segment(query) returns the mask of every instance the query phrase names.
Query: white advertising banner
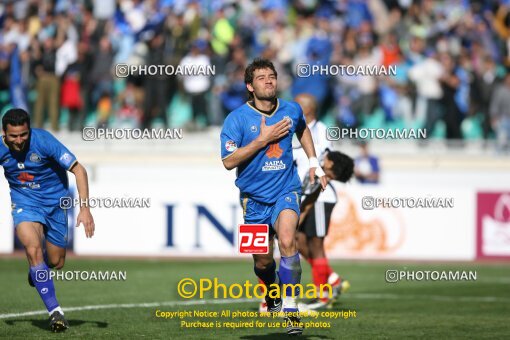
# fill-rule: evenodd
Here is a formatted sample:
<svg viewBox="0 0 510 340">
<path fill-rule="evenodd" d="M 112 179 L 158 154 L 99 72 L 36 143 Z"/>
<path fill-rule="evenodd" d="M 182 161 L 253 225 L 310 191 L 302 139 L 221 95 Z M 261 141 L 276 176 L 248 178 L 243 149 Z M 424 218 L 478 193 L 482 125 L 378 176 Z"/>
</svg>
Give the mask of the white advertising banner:
<svg viewBox="0 0 510 340">
<path fill-rule="evenodd" d="M 330 228 L 325 244 L 328 255 L 333 258 L 409 259 L 458 260 L 471 260 L 475 258 L 475 192 L 469 189 L 443 190 L 408 189 L 371 186 L 358 186 L 338 190 L 339 200 L 333 212 Z"/>
<path fill-rule="evenodd" d="M 220 167 L 161 167 L 145 169 L 112 167 L 105 168 L 98 167 L 95 171 L 96 180 L 91 186 L 91 197 L 106 198 L 149 198 L 151 207 L 139 208 L 113 208 L 99 207 L 92 210 L 96 225 L 96 235 L 91 239 L 86 239 L 83 230 L 75 230 L 75 251 L 79 254 L 102 255 L 197 256 L 250 256 L 237 254 L 237 225 L 242 222 L 242 212 L 238 200 L 238 191 L 234 185 L 235 174 Z M 476 252 L 475 200 L 476 192 L 470 189 L 441 190 L 409 189 L 390 187 L 349 185 L 338 187 L 339 204 L 334 208 L 330 232 L 325 244 L 330 258 L 403 259 L 474 260 Z M 378 207 L 362 206 L 368 198 L 381 205 Z M 140 178 L 142 172 L 146 177 Z"/>
<path fill-rule="evenodd" d="M 14 231 L 11 212 L 11 203 L 8 184 L 3 174 L 0 177 L 0 253 L 10 253 L 13 251 L 14 243 Z"/>
<path fill-rule="evenodd" d="M 212 167 L 174 167 L 154 169 L 97 169 L 98 181 L 91 188 L 91 196 L 102 198 L 150 198 L 150 208 L 97 208 L 92 210 L 96 226 L 96 233 L 92 239 L 86 239 L 83 230 L 75 230 L 75 251 L 79 254 L 130 255 L 141 255 L 162 256 L 167 255 L 190 256 L 238 256 L 236 247 L 237 227 L 242 221 L 242 211 L 238 201 L 238 191 L 234 185 L 235 173 Z M 139 173 L 145 173 L 145 178 L 135 178 Z M 110 176 L 116 172 L 119 176 Z"/>
</svg>

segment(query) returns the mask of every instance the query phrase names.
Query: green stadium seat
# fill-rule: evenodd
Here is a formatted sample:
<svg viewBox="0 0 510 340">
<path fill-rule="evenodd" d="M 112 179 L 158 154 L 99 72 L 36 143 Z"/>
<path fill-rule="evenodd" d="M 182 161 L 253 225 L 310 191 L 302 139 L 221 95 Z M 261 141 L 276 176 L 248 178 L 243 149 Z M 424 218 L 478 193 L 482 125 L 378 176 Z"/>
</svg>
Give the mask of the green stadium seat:
<svg viewBox="0 0 510 340">
<path fill-rule="evenodd" d="M 461 131 L 464 139 L 469 140 L 478 140 L 483 138 L 482 121 L 483 118 L 479 115 L 475 115 L 477 116 L 468 117 L 464 119 L 461 125 Z"/>
<path fill-rule="evenodd" d="M 363 121 L 362 128 L 380 128 L 384 127 L 385 123 L 385 116 L 384 111 L 380 108 L 379 108 L 374 111 L 372 115 L 363 115 L 362 117 Z"/>
<path fill-rule="evenodd" d="M 446 135 L 446 127 L 445 123 L 441 120 L 439 120 L 435 125 L 433 130 L 432 133 L 427 132 L 427 135 L 431 137 L 429 138 L 436 139 L 445 139 Z"/>
<path fill-rule="evenodd" d="M 0 103 L 5 103 L 9 102 L 10 98 L 9 91 L 0 91 Z"/>
<path fill-rule="evenodd" d="M 192 112 L 190 103 L 182 96 L 177 92 L 172 99 L 172 100 L 167 111 L 167 114 L 169 126 L 176 127 L 181 127 L 185 125 L 189 121 L 192 119 Z"/>
</svg>

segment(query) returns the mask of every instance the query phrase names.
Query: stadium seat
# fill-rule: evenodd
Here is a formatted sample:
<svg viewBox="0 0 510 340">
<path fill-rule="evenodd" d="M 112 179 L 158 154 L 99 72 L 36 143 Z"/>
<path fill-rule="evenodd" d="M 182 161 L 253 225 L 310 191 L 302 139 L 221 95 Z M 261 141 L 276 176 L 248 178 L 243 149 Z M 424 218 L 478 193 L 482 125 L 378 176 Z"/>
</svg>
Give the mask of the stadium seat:
<svg viewBox="0 0 510 340">
<path fill-rule="evenodd" d="M 167 109 L 169 115 L 168 120 L 170 126 L 175 127 L 181 127 L 187 123 L 192 118 L 192 114 L 191 107 L 190 103 L 177 92 L 172 99 L 168 111 Z"/>
<path fill-rule="evenodd" d="M 483 118 L 479 115 L 475 115 L 477 116 L 468 117 L 464 119 L 461 125 L 461 131 L 464 139 L 469 140 L 478 140 L 483 138 L 483 131 L 481 125 L 481 121 Z"/>
<path fill-rule="evenodd" d="M 363 121 L 362 128 L 380 128 L 384 127 L 385 123 L 385 116 L 384 112 L 381 108 L 377 108 L 373 113 L 372 115 L 363 115 Z"/>
<path fill-rule="evenodd" d="M 441 120 L 439 120 L 435 125 L 431 134 L 427 133 L 430 138 L 437 139 L 445 139 L 446 133 L 446 127 L 445 123 Z"/>
</svg>

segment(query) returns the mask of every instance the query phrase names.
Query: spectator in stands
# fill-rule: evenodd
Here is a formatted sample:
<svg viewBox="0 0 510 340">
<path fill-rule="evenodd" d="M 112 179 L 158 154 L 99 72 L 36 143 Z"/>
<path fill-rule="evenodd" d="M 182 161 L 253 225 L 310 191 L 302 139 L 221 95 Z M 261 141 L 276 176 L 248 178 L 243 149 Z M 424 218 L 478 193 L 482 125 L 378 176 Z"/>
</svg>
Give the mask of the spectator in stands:
<svg viewBox="0 0 510 340">
<path fill-rule="evenodd" d="M 183 87 L 185 92 L 189 97 L 191 102 L 193 117 L 193 119 L 190 125 L 190 129 L 195 129 L 199 127 L 198 122 L 198 117 L 202 116 L 205 120 L 207 125 L 209 121 L 206 98 L 211 85 L 211 81 L 209 75 L 184 75 L 182 78 Z M 209 56 L 206 54 L 207 42 L 203 40 L 195 40 L 191 46 L 191 51 L 180 61 L 180 66 L 184 67 L 187 65 L 194 65 L 198 67 L 208 67 L 211 65 Z"/>
<path fill-rule="evenodd" d="M 97 110 L 98 108 L 100 99 L 102 99 L 103 108 L 107 98 L 113 96 L 113 76 L 112 72 L 113 54 L 111 44 L 108 36 L 102 36 L 99 42 L 99 46 L 95 54 L 89 80 L 93 84 L 93 88 L 91 90 L 91 99 L 92 107 Z M 102 123 L 106 123 L 106 121 L 102 121 Z"/>
<path fill-rule="evenodd" d="M 166 113 L 169 102 L 169 93 L 168 95 L 169 79 L 165 74 L 158 74 L 154 75 L 143 77 L 144 85 L 145 97 L 143 121 L 143 128 L 150 128 L 156 119 L 160 120 L 164 126 L 167 126 L 167 117 Z M 147 42 L 148 50 L 146 65 L 165 65 L 164 36 L 161 32 L 156 32 L 156 35 Z"/>
<path fill-rule="evenodd" d="M 497 87 L 491 100 L 490 107 L 490 113 L 492 121 L 492 126 L 495 132 L 496 130 L 498 150 L 503 152 L 506 151 L 510 151 L 510 73 L 505 76 L 503 83 Z"/>
<path fill-rule="evenodd" d="M 441 54 L 440 59 L 443 69 L 443 73 L 440 78 L 440 82 L 442 91 L 441 105 L 443 109 L 443 115 L 446 128 L 446 139 L 462 139 L 460 125 L 462 120 L 461 113 L 455 99 L 456 92 L 460 86 L 460 80 L 455 71 L 455 65 L 449 54 Z"/>
<path fill-rule="evenodd" d="M 43 127 L 45 111 L 48 110 L 51 123 L 51 129 L 54 131 L 58 131 L 59 127 L 59 108 L 60 86 L 60 81 L 55 72 L 56 60 L 56 52 L 55 39 L 51 36 L 46 36 L 42 43 L 42 47 L 39 53 L 39 57 L 36 61 L 35 70 L 35 74 L 37 79 L 36 83 L 37 97 L 34 108 L 34 127 L 41 128 Z"/>
<path fill-rule="evenodd" d="M 357 83 L 360 95 L 359 99 L 355 102 L 356 108 L 355 113 L 359 119 L 361 115 L 368 115 L 372 114 L 377 106 L 378 106 L 377 81 L 376 77 L 371 75 L 359 75 Z M 382 59 L 380 53 L 379 53 L 373 49 L 373 42 L 370 34 L 363 34 L 358 41 L 359 48 L 354 60 L 356 65 L 381 65 Z"/>
<path fill-rule="evenodd" d="M 143 116 L 142 109 L 144 101 L 144 91 L 140 88 L 136 86 L 133 82 L 128 80 L 126 87 L 119 95 L 119 109 L 116 116 L 116 120 L 117 126 L 132 128 L 139 128 L 142 124 Z"/>
<path fill-rule="evenodd" d="M 9 57 L 7 53 L 2 49 L 0 49 L 0 94 L 3 93 L 7 93 L 9 89 Z M 7 105 L 5 104 L 7 103 L 3 102 L 3 98 L 0 98 L 0 104 L 3 105 Z"/>
<path fill-rule="evenodd" d="M 176 66 L 198 56 L 215 66 L 216 74 L 209 79 L 186 79 L 182 84 L 194 107 L 193 126 L 198 115 L 206 115 L 207 125 L 220 125 L 223 119 L 222 103 L 232 104 L 241 100 L 241 94 L 236 82 L 230 82 L 238 67 L 227 66 L 239 51 L 244 51 L 246 61 L 263 55 L 270 56 L 278 70 L 281 95 L 285 99 L 301 92 L 312 92 L 318 99 L 321 120 L 331 121 L 337 118 L 343 125 L 354 126 L 365 123 L 359 120 L 360 113 L 369 114 L 383 106 L 387 120 L 379 120 L 382 128 L 393 119 L 403 119 L 408 127 L 423 124 L 431 131 L 438 119 L 446 119 L 448 138 L 461 138 L 457 126 L 463 117 L 473 112 L 480 112 L 484 117 L 483 134 L 486 139 L 491 137 L 489 102 L 496 83 L 493 76 L 510 64 L 508 41 L 510 37 L 510 13 L 508 5 L 502 1 L 388 1 L 384 0 L 314 1 L 213 1 L 206 7 L 199 1 L 165 1 L 99 0 L 77 1 L 30 0 L 26 1 L 7 1 L 0 9 L 0 100 L 4 106 L 25 103 L 34 114 L 34 126 L 44 123 L 44 114 L 49 113 L 52 129 L 57 130 L 59 121 L 59 80 L 53 76 L 64 76 L 62 86 L 70 84 L 66 70 L 80 57 L 79 77 L 82 102 L 80 115 L 72 114 L 77 127 L 82 125 L 86 114 L 99 121 L 107 116 L 108 106 L 122 102 L 112 88 L 122 88 L 123 79 L 111 79 L 114 63 L 137 63 L 147 61 Z M 376 77 L 316 77 L 304 78 L 294 77 L 299 63 L 397 65 L 398 76 L 391 79 Z M 154 117 L 164 118 L 164 112 L 180 89 L 177 77 L 166 77 L 166 81 L 149 76 L 136 79 L 137 88 L 146 94 L 145 126 L 149 126 Z M 440 82 L 438 60 L 424 57 L 445 54 L 452 56 L 454 72 Z M 189 46 L 197 41 L 210 41 L 211 49 L 193 56 L 188 54 Z M 451 105 L 451 93 L 461 116 L 441 108 Z M 43 58 L 47 67 L 56 52 L 50 50 L 58 50 L 54 66 L 49 71 L 41 68 Z M 46 45 L 53 40 L 48 54 L 38 51 L 40 45 Z M 162 39 L 150 37 L 151 32 L 161 32 Z M 214 92 L 213 99 L 206 98 L 210 86 Z M 147 39 L 156 44 L 148 48 L 144 43 Z M 454 77 L 459 79 L 458 86 L 452 87 Z M 104 98 L 99 111 L 99 98 Z M 408 86 L 408 80 L 417 87 Z M 100 120 L 98 111 L 104 112 Z"/>
<path fill-rule="evenodd" d="M 481 63 L 480 72 L 475 72 L 473 81 L 471 83 L 470 96 L 472 107 L 472 112 L 481 114 L 483 121 L 482 125 L 483 131 L 483 137 L 486 141 L 493 132 L 491 124 L 491 117 L 489 113 L 490 102 L 499 80 L 497 73 L 496 64 L 490 56 L 486 55 Z"/>
<path fill-rule="evenodd" d="M 434 54 L 424 60 L 418 63 L 409 69 L 409 79 L 415 83 L 417 90 L 418 97 L 422 98 L 426 107 L 425 110 L 425 128 L 427 132 L 427 136 L 431 135 L 435 125 L 439 120 L 443 118 L 444 112 L 443 104 L 441 100 L 443 97 L 443 92 L 440 81 L 444 71 L 443 67 L 437 59 L 436 55 Z"/>
<path fill-rule="evenodd" d="M 377 157 L 369 153 L 367 143 L 363 140 L 360 144 L 360 156 L 356 157 L 354 162 L 355 164 L 354 173 L 356 178 L 360 183 L 365 184 L 378 184 L 380 174 L 379 161 Z"/>
<path fill-rule="evenodd" d="M 61 91 L 61 101 L 60 103 L 61 107 L 67 109 L 69 113 L 69 117 L 68 126 L 70 131 L 77 131 L 83 129 L 84 118 L 82 114 L 83 112 L 83 101 L 81 96 L 80 81 L 81 64 L 78 61 L 69 66 L 63 76 Z"/>
</svg>

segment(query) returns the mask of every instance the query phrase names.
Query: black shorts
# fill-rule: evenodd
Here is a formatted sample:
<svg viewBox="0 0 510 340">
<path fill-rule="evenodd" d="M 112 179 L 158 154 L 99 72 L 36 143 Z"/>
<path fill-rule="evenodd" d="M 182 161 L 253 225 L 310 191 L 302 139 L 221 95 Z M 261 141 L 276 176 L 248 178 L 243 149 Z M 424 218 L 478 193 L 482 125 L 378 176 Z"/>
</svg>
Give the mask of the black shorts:
<svg viewBox="0 0 510 340">
<path fill-rule="evenodd" d="M 335 203 L 314 202 L 314 205 L 299 228 L 299 231 L 305 233 L 307 237 L 325 237 L 328 233 L 331 216 Z"/>
</svg>

